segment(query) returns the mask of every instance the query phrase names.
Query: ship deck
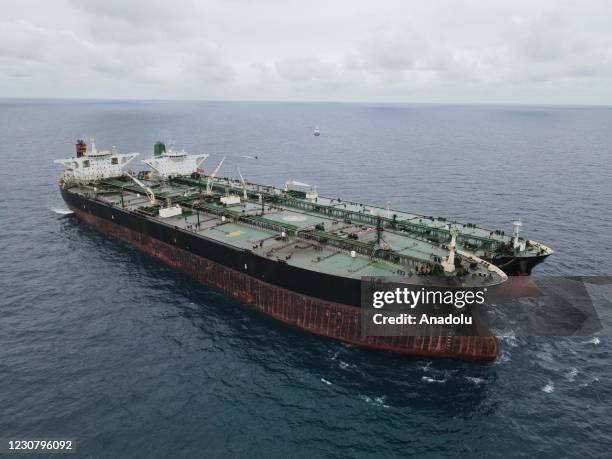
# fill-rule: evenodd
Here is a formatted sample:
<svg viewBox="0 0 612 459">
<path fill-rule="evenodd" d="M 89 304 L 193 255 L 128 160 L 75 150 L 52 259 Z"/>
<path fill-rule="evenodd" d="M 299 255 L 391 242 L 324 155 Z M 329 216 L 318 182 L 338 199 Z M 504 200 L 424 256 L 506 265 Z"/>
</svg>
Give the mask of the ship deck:
<svg viewBox="0 0 612 459">
<path fill-rule="evenodd" d="M 81 184 L 72 186 L 71 191 L 97 199 L 125 210 L 142 214 L 147 218 L 192 232 L 204 237 L 238 248 L 251 251 L 263 257 L 297 267 L 343 277 L 358 278 L 369 276 L 383 276 L 429 274 L 432 267 L 450 252 L 444 245 L 413 237 L 409 233 L 387 229 L 383 231 L 365 223 L 339 219 L 333 216 L 294 207 L 280 201 L 263 202 L 263 213 L 261 202 L 253 195 L 239 205 L 225 206 L 218 201 L 223 192 L 216 188 L 213 196 L 207 196 L 190 181 L 147 182 L 160 202 L 169 201 L 182 207 L 182 215 L 163 218 L 152 208 L 149 199 L 137 185 L 124 179 L 107 179 L 93 186 Z M 462 262 L 465 271 L 460 280 L 466 285 L 496 284 L 506 278 L 498 269 L 479 259 L 464 256 Z M 358 204 L 333 202 L 328 198 L 319 198 L 323 205 L 353 209 Z M 419 218 L 404 213 L 401 218 Z"/>
<path fill-rule="evenodd" d="M 459 231 L 459 242 L 464 248 L 478 257 L 493 258 L 494 254 L 511 255 L 517 257 L 529 257 L 553 254 L 551 248 L 527 239 L 524 250 L 517 250 L 512 247 L 513 237 L 503 231 L 487 229 L 471 223 L 462 223 L 444 218 L 415 214 L 377 206 L 318 195 L 314 202 L 304 198 L 305 193 L 293 194 L 283 199 L 291 207 L 301 207 L 305 206 L 325 212 L 332 208 L 337 216 L 345 215 L 354 220 L 371 223 L 379 216 L 383 221 L 383 226 L 399 226 L 402 231 L 410 233 L 412 237 L 436 243 L 448 244 L 451 238 L 450 231 L 450 226 Z M 258 193 L 263 193 L 274 196 L 284 195 L 281 189 L 270 186 L 262 186 L 257 184 L 245 183 L 249 192 Z M 215 182 L 219 188 L 228 187 L 238 193 L 242 186 L 239 181 L 229 178 L 216 178 Z"/>
</svg>

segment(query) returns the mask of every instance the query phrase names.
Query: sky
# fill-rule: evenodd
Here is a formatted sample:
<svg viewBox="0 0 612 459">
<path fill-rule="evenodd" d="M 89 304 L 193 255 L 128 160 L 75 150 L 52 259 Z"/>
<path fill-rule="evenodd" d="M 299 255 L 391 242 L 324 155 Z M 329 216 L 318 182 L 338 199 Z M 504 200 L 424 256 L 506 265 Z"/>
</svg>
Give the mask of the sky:
<svg viewBox="0 0 612 459">
<path fill-rule="evenodd" d="M 612 2 L 608 0 L 349 0 L 169 0 L 3 0 L 0 12 L 0 97 L 141 99 L 356 101 L 416 103 L 467 103 L 612 104 Z"/>
</svg>

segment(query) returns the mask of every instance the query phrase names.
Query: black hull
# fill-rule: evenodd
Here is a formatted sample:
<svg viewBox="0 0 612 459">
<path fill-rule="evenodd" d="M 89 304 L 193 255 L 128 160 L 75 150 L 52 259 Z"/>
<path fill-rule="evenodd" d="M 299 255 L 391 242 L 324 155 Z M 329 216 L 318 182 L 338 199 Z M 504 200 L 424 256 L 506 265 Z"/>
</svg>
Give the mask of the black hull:
<svg viewBox="0 0 612 459">
<path fill-rule="evenodd" d="M 62 197 L 69 207 L 89 213 L 160 241 L 188 251 L 192 253 L 247 275 L 285 289 L 327 301 L 358 307 L 361 305 L 361 281 L 293 267 L 281 261 L 274 261 L 259 256 L 248 250 L 242 250 L 185 230 L 135 214 L 94 199 L 81 196 L 61 188 Z"/>
<path fill-rule="evenodd" d="M 540 256 L 526 257 L 517 257 L 511 256 L 501 257 L 497 257 L 492 260 L 484 259 L 487 261 L 491 262 L 505 272 L 509 276 L 518 276 L 531 275 L 533 268 L 545 260 L 550 255 L 538 255 Z"/>
<path fill-rule="evenodd" d="M 218 290 L 273 318 L 312 333 L 364 347 L 406 354 L 477 360 L 494 360 L 500 348 L 497 339 L 487 330 L 477 326 L 478 336 L 459 335 L 445 327 L 431 325 L 426 336 L 367 336 L 362 333 L 360 306 L 361 288 L 359 279 L 349 279 L 301 269 L 283 263 L 262 258 L 247 250 L 242 250 L 124 210 L 94 199 L 87 198 L 62 189 L 62 196 L 76 216 L 101 232 L 122 240 L 197 280 Z"/>
</svg>

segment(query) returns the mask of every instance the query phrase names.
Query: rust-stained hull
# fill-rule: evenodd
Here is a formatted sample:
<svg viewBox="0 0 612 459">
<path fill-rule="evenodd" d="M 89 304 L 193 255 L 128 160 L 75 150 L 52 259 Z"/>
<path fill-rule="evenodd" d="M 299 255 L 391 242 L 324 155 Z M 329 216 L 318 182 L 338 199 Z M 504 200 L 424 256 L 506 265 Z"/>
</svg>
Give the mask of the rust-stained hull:
<svg viewBox="0 0 612 459">
<path fill-rule="evenodd" d="M 74 206 L 70 206 L 78 217 L 96 229 L 126 242 L 155 258 L 195 279 L 224 293 L 275 319 L 312 333 L 363 347 L 414 355 L 479 360 L 495 360 L 499 350 L 497 338 L 490 334 L 479 336 L 413 336 L 379 337 L 362 335 L 360 311 L 358 307 L 325 300 L 293 291 L 254 277 L 176 246 L 114 222 Z M 449 333 L 443 328 L 439 328 L 440 333 Z"/>
</svg>

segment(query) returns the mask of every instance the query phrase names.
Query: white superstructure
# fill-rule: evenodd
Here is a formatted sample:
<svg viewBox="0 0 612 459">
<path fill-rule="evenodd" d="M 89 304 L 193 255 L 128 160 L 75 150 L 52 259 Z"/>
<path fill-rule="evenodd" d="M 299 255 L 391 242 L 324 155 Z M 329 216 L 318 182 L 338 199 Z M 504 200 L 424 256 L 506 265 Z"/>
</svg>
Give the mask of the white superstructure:
<svg viewBox="0 0 612 459">
<path fill-rule="evenodd" d="M 84 142 L 80 141 L 77 144 L 77 156 L 72 158 L 55 160 L 54 162 L 65 166 L 64 176 L 64 180 L 86 182 L 107 178 L 123 176 L 123 167 L 132 161 L 139 153 L 134 153 L 122 154 L 117 152 L 115 148 L 111 150 L 98 150 L 94 138 L 91 138 L 91 149 L 87 150 Z"/>
<path fill-rule="evenodd" d="M 153 169 L 153 176 L 161 179 L 165 179 L 176 176 L 185 175 L 189 175 L 197 171 L 200 164 L 210 156 L 208 154 L 196 155 L 190 155 L 184 150 L 176 150 L 169 148 L 167 152 L 164 143 L 159 142 L 155 145 L 154 156 L 148 159 L 142 161 Z"/>
</svg>

